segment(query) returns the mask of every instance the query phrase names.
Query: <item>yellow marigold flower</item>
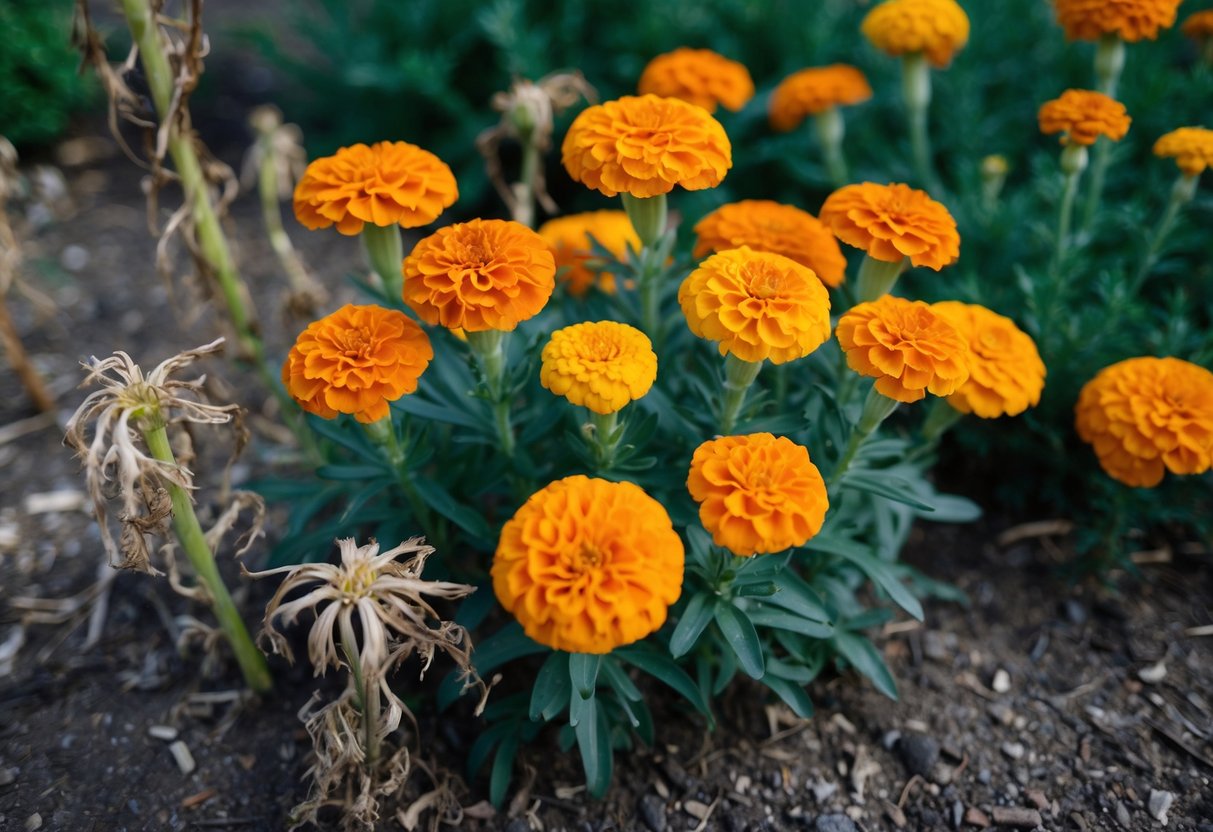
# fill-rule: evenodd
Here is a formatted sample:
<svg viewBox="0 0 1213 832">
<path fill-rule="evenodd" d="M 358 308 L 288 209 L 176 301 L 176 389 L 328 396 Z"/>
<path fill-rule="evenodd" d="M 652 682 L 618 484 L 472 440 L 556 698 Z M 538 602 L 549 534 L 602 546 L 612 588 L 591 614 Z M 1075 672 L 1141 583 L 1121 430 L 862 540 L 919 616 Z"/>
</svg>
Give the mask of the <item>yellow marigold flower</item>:
<svg viewBox="0 0 1213 832">
<path fill-rule="evenodd" d="M 616 290 L 616 277 L 606 272 L 596 273 L 587 267 L 587 261 L 592 259 L 591 238 L 622 262 L 627 258 L 629 247 L 639 252 L 641 243 L 626 212 L 617 210 L 602 210 L 558 217 L 545 222 L 537 231 L 554 251 L 557 268 L 565 268 L 558 277 L 567 284 L 569 293 L 578 297 L 583 297 L 596 282 L 600 290 L 612 295 Z"/>
<path fill-rule="evenodd" d="M 616 412 L 632 401 L 644 396 L 655 382 L 657 371 L 657 357 L 647 336 L 631 326 L 609 321 L 593 323 L 582 323 L 556 330 L 542 352 L 541 383 L 546 389 L 594 412 L 603 415 Z"/>
<path fill-rule="evenodd" d="M 1157 140 L 1153 149 L 1155 155 L 1162 158 L 1174 158 L 1181 171 L 1188 176 L 1197 176 L 1213 164 L 1213 130 L 1201 127 L 1183 127 L 1168 133 Z"/>
<path fill-rule="evenodd" d="M 427 323 L 472 332 L 491 330 L 512 331 L 518 323 L 534 316 L 545 306 L 554 289 L 555 260 L 546 242 L 534 231 L 514 221 L 477 219 L 445 227 L 418 242 L 403 264 L 405 302 Z"/>
<path fill-rule="evenodd" d="M 864 74 L 857 68 L 843 63 L 804 69 L 790 75 L 781 81 L 772 93 L 768 107 L 769 121 L 775 130 L 787 132 L 794 129 L 808 116 L 816 115 L 836 106 L 854 105 L 869 100 L 872 96 L 872 90 Z"/>
<path fill-rule="evenodd" d="M 954 325 L 924 302 L 907 300 L 890 295 L 885 295 L 874 301 L 857 305 L 840 318 L 836 331 L 850 368 L 863 375 L 876 378 L 875 389 L 888 398 L 907 403 L 921 400 L 928 391 L 936 396 L 950 396 L 962 387 L 970 375 L 971 356 L 966 337 Z"/>
<path fill-rule="evenodd" d="M 1182 34 L 1197 40 L 1203 40 L 1213 38 L 1213 9 L 1192 13 L 1183 23 L 1181 28 Z"/>
<path fill-rule="evenodd" d="M 804 544 L 820 531 L 829 504 L 825 483 L 805 448 L 784 437 L 776 437 L 768 432 L 741 436 L 725 436 L 702 443 L 694 453 L 687 482 L 691 497 L 700 504 L 699 517 L 715 543 L 740 556 L 775 553 Z"/>
<path fill-rule="evenodd" d="M 893 57 L 922 52 L 935 67 L 946 67 L 956 53 L 967 44 L 970 30 L 969 19 L 960 5 L 954 0 L 887 0 L 867 13 L 861 25 L 862 34 L 875 46 Z"/>
<path fill-rule="evenodd" d="M 333 419 L 340 413 L 352 414 L 361 423 L 375 422 L 389 414 L 389 403 L 416 390 L 419 378 L 433 357 L 430 341 L 423 329 L 403 312 L 372 305 L 358 306 L 348 304 L 335 312 L 310 324 L 298 337 L 283 366 L 282 379 L 287 391 L 304 410 L 324 418 Z"/>
<path fill-rule="evenodd" d="M 720 105 L 732 111 L 740 111 L 755 94 L 754 84 L 749 72 L 743 64 L 726 58 L 712 50 L 683 47 L 653 58 L 642 72 L 638 86 L 638 93 L 679 99 L 701 107 L 712 114 Z"/>
<path fill-rule="evenodd" d="M 834 235 L 824 224 L 810 214 L 795 207 L 767 200 L 745 200 L 722 206 L 704 217 L 694 228 L 697 240 L 693 256 L 700 258 L 710 253 L 747 246 L 755 250 L 781 254 L 813 270 L 826 286 L 836 287 L 844 281 L 846 260 Z"/>
<path fill-rule="evenodd" d="M 1176 474 L 1201 474 L 1213 467 L 1213 372 L 1178 358 L 1131 358 L 1103 369 L 1082 388 L 1076 408 L 1076 427 L 1081 438 L 1092 445 L 1104 470 L 1115 479 L 1129 486 L 1152 487 L 1160 483 L 1166 470 Z"/>
<path fill-rule="evenodd" d="M 636 485 L 576 475 L 554 482 L 532 495 L 503 528 L 491 570 L 494 591 L 501 604 L 517 618 L 530 638 L 553 649 L 580 653 L 603 654 L 646 637 L 664 624 L 669 607 L 680 597 L 684 568 L 684 547 L 664 507 Z"/>
<path fill-rule="evenodd" d="M 639 199 L 669 193 L 677 184 L 690 191 L 711 188 L 719 185 L 732 164 L 731 145 L 723 127 L 704 109 L 677 99 L 645 95 L 637 97 L 625 97 L 586 109 L 573 121 L 562 145 L 562 162 L 572 178 L 612 198 L 622 191 Z"/>
<path fill-rule="evenodd" d="M 1045 134 L 1062 133 L 1061 142 L 1065 145 L 1091 146 L 1102 135 L 1113 141 L 1119 141 L 1128 131 L 1131 121 L 1123 104 L 1100 92 L 1085 90 L 1071 89 L 1066 91 L 1058 98 L 1047 102 L 1041 106 L 1038 116 L 1041 131 Z"/>
<path fill-rule="evenodd" d="M 1039 403 L 1046 377 L 1046 369 L 1033 340 L 1010 319 L 979 305 L 949 301 L 932 304 L 931 309 L 951 322 L 967 340 L 971 354 L 970 377 L 947 401 L 959 412 L 975 414 L 982 419 L 1017 415 Z"/>
<path fill-rule="evenodd" d="M 1094 41 L 1104 35 L 1113 34 L 1129 42 L 1156 38 L 1160 29 L 1173 26 L 1181 0 L 1054 0 L 1057 19 L 1064 30 L 1068 39 Z"/>
<path fill-rule="evenodd" d="M 718 253 L 708 258 L 684 280 L 679 289 L 679 302 L 693 333 L 699 337 L 718 342 L 721 355 L 731 354 L 742 361 L 756 363 L 768 359 L 777 365 L 807 356 L 828 339 L 830 334 L 830 299 L 826 289 L 812 270 L 782 255 L 757 251 L 744 247 Z"/>
<path fill-rule="evenodd" d="M 338 232 L 349 236 L 360 233 L 365 223 L 381 226 L 419 227 L 433 221 L 458 198 L 457 182 L 449 167 L 435 155 L 409 143 L 384 141 L 369 146 L 360 143 L 338 150 L 333 156 L 316 159 L 308 165 L 294 191 L 294 210 L 299 223 L 312 230 L 336 225 Z"/>
<path fill-rule="evenodd" d="M 820 218 L 842 242 L 866 251 L 873 259 L 896 263 L 908 256 L 914 266 L 923 266 L 939 271 L 959 258 L 960 239 L 955 221 L 945 206 L 930 198 L 926 192 L 900 184 L 880 185 L 873 182 L 844 186 L 829 196 L 821 210 Z"/>
</svg>

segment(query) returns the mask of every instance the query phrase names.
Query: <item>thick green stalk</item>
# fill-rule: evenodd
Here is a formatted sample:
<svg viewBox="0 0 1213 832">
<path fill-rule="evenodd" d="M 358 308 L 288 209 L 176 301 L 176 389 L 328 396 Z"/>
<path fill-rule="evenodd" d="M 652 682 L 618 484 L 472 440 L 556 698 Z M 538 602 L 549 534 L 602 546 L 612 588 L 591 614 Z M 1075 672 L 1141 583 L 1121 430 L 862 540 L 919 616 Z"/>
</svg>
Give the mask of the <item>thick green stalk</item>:
<svg viewBox="0 0 1213 832">
<path fill-rule="evenodd" d="M 618 411 L 602 415 L 590 410 L 590 422 L 586 427 L 594 453 L 596 466 L 599 472 L 609 471 L 614 462 L 620 436 L 616 435 L 618 431 Z"/>
<path fill-rule="evenodd" d="M 621 200 L 642 245 L 638 267 L 637 284 L 641 309 L 641 326 L 656 348 L 661 347 L 662 323 L 660 306 L 661 296 L 661 284 L 664 271 L 664 259 L 659 250 L 662 239 L 666 233 L 668 218 L 668 202 L 665 194 L 647 198 L 638 198 L 622 192 Z"/>
<path fill-rule="evenodd" d="M 843 140 L 845 136 L 845 123 L 841 113 L 837 107 L 832 107 L 814 116 L 814 129 L 823 154 L 823 158 L 827 172 L 832 184 L 836 188 L 841 188 L 849 182 L 849 175 L 843 148 Z"/>
<path fill-rule="evenodd" d="M 1053 267 L 1055 277 L 1070 243 L 1073 211 L 1079 180 L 1088 163 L 1088 150 L 1084 145 L 1071 144 L 1066 146 L 1061 155 L 1061 168 L 1065 178 L 1063 194 L 1059 212 L 1058 227 Z"/>
<path fill-rule="evenodd" d="M 932 94 L 930 71 L 924 53 L 918 52 L 905 55 L 902 59 L 903 96 L 907 111 L 914 166 L 920 186 L 937 194 L 941 189 L 933 164 L 928 125 L 929 110 Z"/>
<path fill-rule="evenodd" d="M 737 358 L 730 353 L 726 356 L 725 365 L 724 398 L 721 417 L 721 434 L 730 435 L 735 427 L 749 389 L 761 371 L 764 361 L 748 362 Z"/>
<path fill-rule="evenodd" d="M 366 434 L 383 452 L 412 510 L 414 519 L 421 527 L 428 541 L 438 549 L 444 549 L 446 541 L 442 529 L 434 523 L 433 515 L 413 482 L 407 463 L 406 451 L 399 439 L 391 415 L 375 422 L 363 425 Z"/>
<path fill-rule="evenodd" d="M 366 222 L 360 235 L 369 263 L 380 279 L 387 296 L 394 301 L 403 299 L 403 281 L 402 266 L 404 258 L 400 226 L 394 225 L 383 227 Z"/>
<path fill-rule="evenodd" d="M 906 258 L 893 262 L 878 260 L 869 255 L 864 255 L 857 277 L 857 301 L 861 303 L 874 301 L 892 291 L 895 283 L 911 262 Z"/>
<path fill-rule="evenodd" d="M 828 480 L 830 486 L 835 485 L 845 474 L 854 460 L 857 453 L 864 443 L 887 417 L 901 404 L 896 400 L 887 397 L 880 393 L 873 387 L 866 398 L 860 420 L 853 426 L 846 450 Z"/>
<path fill-rule="evenodd" d="M 483 373 L 490 398 L 496 431 L 501 449 L 509 459 L 514 457 L 516 442 L 511 422 L 510 405 L 510 395 L 506 362 L 508 333 L 494 330 L 467 333 L 468 343 Z"/>
</svg>

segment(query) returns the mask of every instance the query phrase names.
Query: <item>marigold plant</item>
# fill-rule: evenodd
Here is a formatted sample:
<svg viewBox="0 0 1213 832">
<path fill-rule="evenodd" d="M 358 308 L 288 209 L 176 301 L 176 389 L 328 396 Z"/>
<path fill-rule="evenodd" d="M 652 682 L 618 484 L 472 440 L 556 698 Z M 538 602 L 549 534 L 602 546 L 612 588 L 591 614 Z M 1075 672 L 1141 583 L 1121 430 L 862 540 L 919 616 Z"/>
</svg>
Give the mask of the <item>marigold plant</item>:
<svg viewBox="0 0 1213 832">
<path fill-rule="evenodd" d="M 1183 127 L 1170 132 L 1159 138 L 1153 146 L 1153 153 L 1160 158 L 1173 158 L 1183 174 L 1189 176 L 1198 176 L 1213 164 L 1213 130 L 1202 127 Z"/>
<path fill-rule="evenodd" d="M 924 53 L 933 65 L 944 68 L 951 62 L 955 53 L 964 47 L 969 38 L 970 20 L 956 0 L 887 0 L 869 11 L 861 25 L 861 32 L 873 45 L 890 55 L 897 57 L 914 53 Z"/>
<path fill-rule="evenodd" d="M 1135 42 L 1144 39 L 1155 39 L 1161 29 L 1174 25 L 1181 0 L 1054 0 L 1057 19 L 1070 40 L 1094 41 L 1105 35 L 1115 35 L 1128 42 Z"/>
<path fill-rule="evenodd" d="M 838 287 L 844 280 L 846 261 L 835 236 L 821 221 L 801 209 L 768 200 L 745 200 L 726 204 L 706 215 L 693 227 L 697 240 L 692 255 L 699 259 L 710 253 L 747 246 L 754 250 L 780 254 L 809 268 L 829 287 Z"/>
<path fill-rule="evenodd" d="M 1041 132 L 1047 134 L 1061 133 L 1061 143 L 1067 145 L 1091 146 L 1102 135 L 1113 141 L 1120 141 L 1128 132 L 1131 122 L 1124 105 L 1103 93 L 1087 90 L 1071 89 L 1064 92 L 1059 98 L 1047 102 L 1039 109 L 1038 118 Z"/>
<path fill-rule="evenodd" d="M 590 267 L 595 257 L 592 250 L 592 241 L 603 247 L 621 262 L 628 258 L 629 250 L 638 251 L 642 245 L 625 211 L 602 210 L 562 216 L 548 220 L 537 231 L 553 250 L 559 279 L 567 285 L 569 293 L 581 298 L 594 286 L 612 295 L 617 289 L 616 275 L 605 271 L 596 271 Z"/>
<path fill-rule="evenodd" d="M 875 260 L 898 263 L 907 257 L 914 266 L 923 266 L 939 271 L 959 258 L 960 240 L 955 221 L 947 208 L 924 192 L 902 184 L 879 185 L 872 182 L 843 187 L 827 197 L 820 214 L 821 219 L 843 243 L 862 249 Z"/>
<path fill-rule="evenodd" d="M 808 116 L 816 115 L 834 107 L 854 105 L 869 100 L 872 96 L 872 90 L 866 77 L 858 68 L 845 64 L 835 64 L 827 66 L 807 68 L 796 72 L 783 79 L 771 94 L 768 107 L 769 120 L 774 130 L 787 131 L 794 129 Z"/>
<path fill-rule="evenodd" d="M 628 325 L 610 321 L 580 323 L 555 331 L 542 351 L 541 382 L 546 389 L 598 414 L 608 414 L 620 410 L 631 401 L 641 398 L 649 391 L 657 376 L 657 357 L 648 338 L 640 331 Z"/>
<path fill-rule="evenodd" d="M 652 94 L 663 97 L 676 98 L 701 107 L 713 114 L 719 105 L 735 112 L 741 110 L 754 95 L 754 84 L 749 72 L 743 64 L 725 57 L 711 50 L 682 47 L 654 58 L 645 66 L 638 83 L 638 92 L 642 95 Z"/>
</svg>

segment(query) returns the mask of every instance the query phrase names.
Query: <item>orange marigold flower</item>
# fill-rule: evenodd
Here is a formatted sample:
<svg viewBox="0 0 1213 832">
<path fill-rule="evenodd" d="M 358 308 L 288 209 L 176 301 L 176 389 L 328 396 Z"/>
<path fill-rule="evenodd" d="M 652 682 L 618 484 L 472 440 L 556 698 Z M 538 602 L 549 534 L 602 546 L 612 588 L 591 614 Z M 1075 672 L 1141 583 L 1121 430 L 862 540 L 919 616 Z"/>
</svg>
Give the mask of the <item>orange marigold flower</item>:
<svg viewBox="0 0 1213 832">
<path fill-rule="evenodd" d="M 938 67 L 947 67 L 955 54 L 968 42 L 970 23 L 968 16 L 955 0 L 887 0 L 867 13 L 861 25 L 862 34 L 877 48 L 894 57 L 923 52 L 932 64 Z"/>
<path fill-rule="evenodd" d="M 418 242 L 403 264 L 405 302 L 427 323 L 472 332 L 491 330 L 512 331 L 518 323 L 534 316 L 545 306 L 554 289 L 555 260 L 546 242 L 536 232 L 515 221 L 474 219 L 468 222 L 445 227 Z"/>
<path fill-rule="evenodd" d="M 684 280 L 679 289 L 679 302 L 693 333 L 699 337 L 718 342 L 721 355 L 731 354 L 743 361 L 755 363 L 768 359 L 776 365 L 807 356 L 828 339 L 830 334 L 830 301 L 828 292 L 812 270 L 782 255 L 757 251 L 744 247 L 718 253 L 708 258 Z"/>
<path fill-rule="evenodd" d="M 537 231 L 553 250 L 557 267 L 565 269 L 558 277 L 567 284 L 569 293 L 582 298 L 595 283 L 601 291 L 612 294 L 616 291 L 616 277 L 609 273 L 592 271 L 586 263 L 594 257 L 591 247 L 591 238 L 621 261 L 627 259 L 629 247 L 639 252 L 641 243 L 626 212 L 617 210 L 602 210 L 558 217 L 545 222 Z"/>
<path fill-rule="evenodd" d="M 932 304 L 931 309 L 951 322 L 968 341 L 972 360 L 969 379 L 947 401 L 959 412 L 975 414 L 982 419 L 1017 415 L 1039 403 L 1046 377 L 1046 369 L 1033 340 L 1010 319 L 979 305 L 949 301 Z"/>
<path fill-rule="evenodd" d="M 1057 18 L 1068 39 L 1094 41 L 1105 35 L 1114 34 L 1126 41 L 1135 42 L 1144 39 L 1155 39 L 1160 29 L 1173 26 L 1181 0 L 1054 0 Z"/>
<path fill-rule="evenodd" d="M 700 504 L 699 517 L 715 543 L 740 556 L 775 553 L 804 544 L 820 531 L 829 503 L 825 484 L 807 449 L 784 437 L 776 437 L 768 432 L 741 436 L 725 436 L 702 443 L 693 454 L 687 485 L 693 499 Z"/>
<path fill-rule="evenodd" d="M 908 300 L 885 294 L 877 300 L 857 305 L 840 318 L 836 331 L 850 368 L 863 375 L 876 378 L 875 389 L 888 398 L 907 403 L 921 400 L 928 391 L 936 396 L 949 396 L 961 388 L 970 376 L 971 355 L 966 338 L 954 325 L 924 302 Z"/>
<path fill-rule="evenodd" d="M 637 91 L 642 95 L 650 94 L 679 99 L 701 107 L 713 114 L 719 105 L 733 111 L 740 111 L 755 94 L 754 84 L 749 72 L 743 64 L 729 59 L 711 50 L 682 47 L 671 52 L 659 55 L 651 60 L 642 72 Z"/>
<path fill-rule="evenodd" d="M 384 141 L 369 146 L 360 143 L 339 150 L 332 156 L 316 159 L 308 165 L 294 191 L 294 210 L 299 223 L 312 230 L 336 225 L 338 232 L 349 236 L 360 233 L 365 223 L 381 226 L 419 227 L 433 221 L 458 198 L 457 182 L 449 167 L 432 153 L 409 143 Z"/>
<path fill-rule="evenodd" d="M 637 97 L 625 97 L 585 109 L 572 123 L 562 145 L 562 162 L 572 178 L 611 198 L 622 191 L 640 199 L 668 193 L 678 184 L 689 191 L 710 188 L 719 185 L 732 164 L 731 145 L 723 127 L 702 108 L 677 99 L 645 95 Z"/>
<path fill-rule="evenodd" d="M 1092 445 L 1104 470 L 1115 479 L 1129 486 L 1153 487 L 1161 481 L 1166 470 L 1176 474 L 1201 474 L 1213 467 L 1213 372 L 1178 358 L 1131 358 L 1103 369 L 1082 388 L 1076 408 L 1076 427 L 1081 438 Z"/>
<path fill-rule="evenodd" d="M 1158 139 L 1153 148 L 1154 155 L 1164 158 L 1174 158 L 1181 171 L 1188 176 L 1197 176 L 1213 164 L 1213 130 L 1201 127 L 1183 127 L 1168 133 Z"/>
<path fill-rule="evenodd" d="M 813 270 L 826 286 L 836 287 L 844 281 L 846 262 L 836 238 L 826 226 L 810 214 L 795 207 L 767 200 L 746 200 L 724 205 L 704 217 L 693 229 L 698 239 L 692 256 L 699 258 L 711 253 L 747 246 L 755 250 L 781 254 Z"/>
<path fill-rule="evenodd" d="M 516 617 L 530 638 L 553 649 L 580 653 L 603 654 L 646 637 L 664 624 L 669 607 L 680 597 L 684 568 L 684 547 L 665 509 L 637 485 L 576 475 L 554 482 L 532 495 L 503 528 L 491 570 L 495 594 L 502 605 Z"/>
<path fill-rule="evenodd" d="M 869 100 L 872 96 L 872 90 L 864 74 L 857 68 L 843 63 L 804 69 L 785 77 L 774 90 L 769 101 L 768 112 L 771 125 L 777 131 L 789 131 L 794 129 L 808 116 L 816 115 L 833 107 L 857 104 Z"/>
<path fill-rule="evenodd" d="M 389 414 L 389 403 L 416 390 L 419 378 L 434 355 L 428 336 L 418 324 L 402 312 L 373 305 L 357 306 L 348 304 L 335 312 L 310 324 L 298 337 L 283 366 L 281 379 L 290 395 L 306 411 L 327 419 L 335 418 L 340 413 L 352 414 L 361 423 L 375 422 Z"/>
<path fill-rule="evenodd" d="M 844 186 L 829 196 L 822 208 L 820 218 L 839 239 L 850 245 L 865 250 L 873 259 L 896 263 L 908 256 L 914 266 L 923 266 L 939 271 L 959 258 L 960 239 L 955 221 L 945 206 L 930 198 L 926 192 L 900 184 L 880 185 L 873 182 Z"/>
<path fill-rule="evenodd" d="M 647 336 L 631 326 L 609 321 L 593 323 L 582 323 L 556 330 L 542 352 L 541 385 L 557 395 L 563 396 L 575 405 L 584 406 L 596 413 L 605 415 L 620 410 L 631 401 L 643 397 L 655 382 L 657 371 L 657 357 Z"/>
<path fill-rule="evenodd" d="M 1128 131 L 1131 121 L 1123 104 L 1104 94 L 1096 91 L 1069 89 L 1058 98 L 1047 102 L 1041 106 L 1038 116 L 1041 131 L 1045 134 L 1062 133 L 1061 141 L 1062 145 L 1074 145 L 1089 146 L 1095 143 L 1101 135 L 1118 142 Z"/>
<path fill-rule="evenodd" d="M 1182 24 L 1181 31 L 1187 36 L 1197 40 L 1202 40 L 1213 38 L 1213 9 L 1192 13 Z"/>
</svg>

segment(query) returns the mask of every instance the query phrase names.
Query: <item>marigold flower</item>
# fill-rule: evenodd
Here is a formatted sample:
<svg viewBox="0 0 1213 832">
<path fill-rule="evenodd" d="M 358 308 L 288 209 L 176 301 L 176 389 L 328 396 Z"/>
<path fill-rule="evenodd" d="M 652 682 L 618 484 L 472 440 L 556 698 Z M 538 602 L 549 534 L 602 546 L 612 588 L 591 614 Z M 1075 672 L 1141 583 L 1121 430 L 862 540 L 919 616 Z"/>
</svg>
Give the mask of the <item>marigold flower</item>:
<svg viewBox="0 0 1213 832">
<path fill-rule="evenodd" d="M 742 361 L 756 363 L 768 359 L 778 365 L 806 356 L 827 340 L 830 334 L 830 301 L 828 292 L 812 270 L 782 255 L 743 247 L 714 254 L 706 260 L 684 280 L 679 290 L 679 301 L 692 332 L 699 337 L 718 342 L 721 355 L 731 354 Z"/>
<path fill-rule="evenodd" d="M 712 114 L 720 105 L 732 111 L 740 111 L 755 94 L 754 84 L 749 72 L 743 64 L 725 57 L 711 50 L 682 47 L 653 58 L 644 69 L 638 82 L 638 92 L 642 95 L 652 94 L 663 97 L 676 98 L 701 107 Z"/>
<path fill-rule="evenodd" d="M 1041 106 L 1038 116 L 1041 132 L 1047 134 L 1062 133 L 1061 144 L 1091 146 L 1102 135 L 1113 141 L 1119 141 L 1128 131 L 1131 121 L 1123 104 L 1100 92 L 1085 90 L 1072 89 L 1064 92 L 1059 98 L 1047 102 Z"/>
<path fill-rule="evenodd" d="M 690 191 L 716 187 L 732 165 L 731 144 L 722 126 L 704 109 L 677 99 L 645 95 L 637 97 L 625 97 L 586 109 L 573 121 L 562 145 L 562 162 L 572 178 L 612 198 L 622 191 L 639 199 L 669 193 L 677 184 Z"/>
<path fill-rule="evenodd" d="M 447 226 L 418 242 L 403 264 L 405 302 L 427 323 L 472 332 L 491 330 L 512 331 L 518 323 L 534 316 L 545 306 L 554 289 L 555 259 L 546 242 L 534 231 L 514 221 L 474 219 L 468 222 Z"/>
<path fill-rule="evenodd" d="M 608 272 L 593 272 L 586 263 L 594 257 L 591 246 L 591 238 L 621 261 L 627 259 L 629 247 L 639 252 L 641 243 L 626 212 L 617 210 L 601 210 L 558 217 L 545 222 L 537 231 L 554 251 L 556 267 L 565 269 L 558 277 L 566 283 L 570 294 L 582 298 L 595 283 L 601 291 L 612 294 L 616 291 L 616 277 Z"/>
<path fill-rule="evenodd" d="M 769 101 L 768 112 L 771 125 L 775 130 L 787 132 L 794 129 L 808 116 L 816 115 L 834 107 L 859 104 L 872 98 L 872 90 L 864 74 L 858 68 L 844 64 L 835 64 L 827 66 L 802 69 L 784 78 L 774 90 Z"/>
<path fill-rule="evenodd" d="M 1039 403 L 1046 377 L 1046 369 L 1033 340 L 1010 319 L 979 305 L 948 301 L 932 304 L 931 309 L 951 322 L 967 340 L 971 354 L 970 377 L 947 401 L 959 412 L 974 414 L 981 418 L 1014 416 Z"/>
<path fill-rule="evenodd" d="M 961 388 L 970 376 L 971 355 L 966 338 L 952 323 L 925 303 L 884 295 L 877 300 L 857 305 L 840 318 L 836 330 L 839 342 L 845 352 L 848 366 L 863 375 L 876 378 L 875 389 L 888 398 L 907 403 L 921 400 L 928 391 L 936 396 L 949 396 Z"/>
<path fill-rule="evenodd" d="M 1094 41 L 1105 35 L 1113 34 L 1128 42 L 1135 42 L 1144 39 L 1155 39 L 1160 29 L 1173 26 L 1181 0 L 1054 0 L 1057 19 L 1064 30 L 1068 39 Z"/>
<path fill-rule="evenodd" d="M 541 383 L 546 389 L 594 412 L 603 415 L 616 412 L 632 401 L 645 396 L 656 379 L 657 357 L 647 336 L 631 326 L 609 321 L 593 323 L 582 323 L 556 330 L 542 352 Z"/>
<path fill-rule="evenodd" d="M 684 568 L 684 547 L 664 507 L 636 485 L 576 475 L 554 482 L 532 495 L 502 530 L 491 571 L 496 598 L 517 618 L 530 638 L 553 649 L 582 653 L 603 654 L 646 637 L 664 624 L 669 607 L 680 597 Z"/>
<path fill-rule="evenodd" d="M 861 32 L 875 46 L 893 57 L 922 52 L 935 67 L 947 67 L 955 53 L 965 46 L 969 36 L 970 22 L 962 7 L 954 0 L 888 0 L 868 12 L 861 24 Z"/>
<path fill-rule="evenodd" d="M 1163 158 L 1174 158 L 1181 171 L 1188 176 L 1197 176 L 1213 164 L 1213 130 L 1201 127 L 1182 127 L 1168 133 L 1158 139 L 1153 148 L 1154 155 Z"/>
<path fill-rule="evenodd" d="M 1103 369 L 1082 388 L 1076 408 L 1076 426 L 1080 437 L 1092 445 L 1104 470 L 1115 479 L 1129 486 L 1153 487 L 1161 481 L 1166 470 L 1176 474 L 1201 474 L 1213 467 L 1213 372 L 1178 358 L 1131 358 Z"/>
<path fill-rule="evenodd" d="M 1181 30 L 1184 35 L 1197 40 L 1203 40 L 1213 38 L 1213 9 L 1194 12 L 1182 23 Z"/>
<path fill-rule="evenodd" d="M 805 448 L 784 437 L 776 437 L 768 432 L 740 436 L 725 436 L 702 443 L 694 453 L 687 482 L 692 498 L 700 504 L 699 517 L 715 543 L 740 556 L 775 553 L 804 544 L 820 531 L 829 504 L 825 483 Z"/>
<path fill-rule="evenodd" d="M 880 185 L 873 182 L 844 186 L 829 196 L 822 208 L 820 218 L 841 241 L 866 251 L 873 259 L 896 263 L 908 256 L 914 266 L 923 266 L 939 271 L 959 258 L 960 239 L 955 221 L 945 206 L 930 198 L 926 192 L 901 184 Z"/>
<path fill-rule="evenodd" d="M 404 313 L 372 305 L 358 306 L 348 304 L 335 312 L 311 324 L 299 335 L 283 366 L 282 379 L 289 393 L 304 410 L 324 418 L 335 418 L 338 413 L 352 414 L 361 423 L 375 422 L 389 414 L 389 403 L 416 390 L 419 378 L 433 357 L 432 347 L 424 330 Z"/>
<path fill-rule="evenodd" d="M 336 224 L 338 232 L 349 236 L 360 233 L 365 223 L 381 226 L 419 227 L 433 221 L 458 198 L 457 182 L 449 167 L 432 153 L 409 143 L 384 141 L 369 146 L 361 143 L 338 150 L 335 155 L 317 159 L 308 165 L 294 191 L 294 209 L 300 224 L 313 230 Z"/>
<path fill-rule="evenodd" d="M 813 270 L 826 286 L 836 287 L 844 281 L 846 260 L 834 235 L 824 224 L 810 214 L 795 207 L 767 200 L 745 200 L 722 206 L 701 219 L 694 228 L 697 240 L 693 255 L 698 259 L 709 253 L 747 246 L 755 250 L 781 254 Z"/>
</svg>

